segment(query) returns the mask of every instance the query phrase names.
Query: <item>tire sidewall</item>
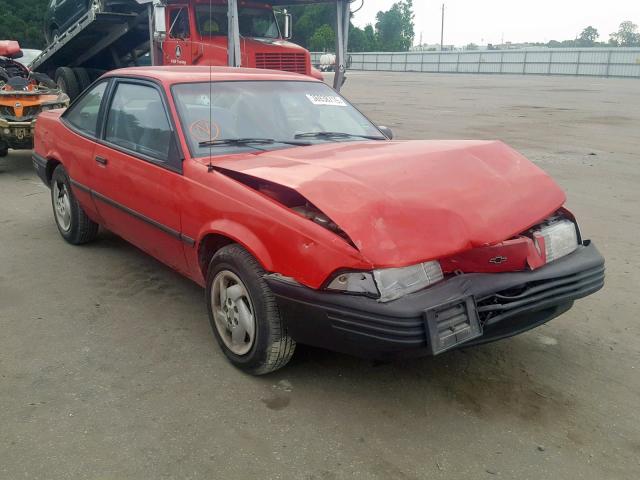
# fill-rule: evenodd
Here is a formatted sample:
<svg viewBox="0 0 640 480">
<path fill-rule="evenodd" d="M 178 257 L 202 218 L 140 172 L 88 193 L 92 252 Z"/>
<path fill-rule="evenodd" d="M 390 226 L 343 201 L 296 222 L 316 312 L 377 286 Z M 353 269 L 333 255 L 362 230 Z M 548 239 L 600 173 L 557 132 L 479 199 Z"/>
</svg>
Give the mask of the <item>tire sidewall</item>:
<svg viewBox="0 0 640 480">
<path fill-rule="evenodd" d="M 218 343 L 226 356 L 239 368 L 246 371 L 251 371 L 261 367 L 266 360 L 271 343 L 269 326 L 270 322 L 268 315 L 264 293 L 264 281 L 261 276 L 262 272 L 257 271 L 240 258 L 230 254 L 223 249 L 212 258 L 208 271 L 206 294 L 207 309 L 212 330 Z M 221 338 L 215 323 L 213 312 L 211 296 L 213 281 L 217 274 L 224 270 L 229 270 L 238 276 L 247 288 L 253 306 L 256 332 L 253 346 L 247 354 L 241 356 L 230 351 Z"/>
<path fill-rule="evenodd" d="M 51 185 L 51 200 L 54 216 L 54 221 L 59 232 L 64 239 L 72 243 L 79 236 L 79 206 L 72 190 L 69 177 L 66 171 L 62 165 L 58 165 L 55 169 L 52 176 Z M 71 223 L 69 230 L 65 232 L 59 224 L 55 211 L 55 203 L 53 183 L 58 181 L 62 182 L 66 187 L 69 197 Z"/>
</svg>

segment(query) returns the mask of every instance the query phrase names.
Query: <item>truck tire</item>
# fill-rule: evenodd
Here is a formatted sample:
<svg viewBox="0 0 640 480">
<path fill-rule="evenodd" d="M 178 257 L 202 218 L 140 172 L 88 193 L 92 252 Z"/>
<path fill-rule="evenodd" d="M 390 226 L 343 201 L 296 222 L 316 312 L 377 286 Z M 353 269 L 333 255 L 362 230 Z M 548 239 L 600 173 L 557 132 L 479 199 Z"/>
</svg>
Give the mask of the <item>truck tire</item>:
<svg viewBox="0 0 640 480">
<path fill-rule="evenodd" d="M 58 165 L 53 172 L 51 183 L 51 197 L 56 225 L 62 237 L 70 244 L 77 245 L 87 243 L 95 239 L 98 233 L 99 225 L 90 219 L 79 204 L 72 191 L 70 181 L 66 171 L 62 165 Z"/>
<path fill-rule="evenodd" d="M 66 67 L 60 67 L 56 70 L 55 77 L 55 81 L 59 88 L 65 93 L 69 96 L 72 101 L 77 98 L 80 93 L 80 88 L 78 81 L 74 72 L 72 68 Z"/>
<path fill-rule="evenodd" d="M 87 69 L 79 67 L 80 68 L 74 68 L 72 69 L 75 75 L 78 82 L 80 92 L 83 92 L 92 83 Z"/>
<path fill-rule="evenodd" d="M 286 365 L 293 355 L 296 343 L 289 335 L 282 319 L 274 296 L 263 277 L 265 273 L 262 267 L 250 253 L 236 243 L 224 247 L 217 251 L 210 262 L 207 277 L 206 299 L 210 321 L 214 335 L 228 360 L 236 367 L 252 375 L 263 375 L 274 371 Z"/>
<path fill-rule="evenodd" d="M 86 68 L 85 70 L 89 76 L 89 78 L 92 83 L 102 76 L 107 71 L 105 70 L 93 68 Z"/>
</svg>

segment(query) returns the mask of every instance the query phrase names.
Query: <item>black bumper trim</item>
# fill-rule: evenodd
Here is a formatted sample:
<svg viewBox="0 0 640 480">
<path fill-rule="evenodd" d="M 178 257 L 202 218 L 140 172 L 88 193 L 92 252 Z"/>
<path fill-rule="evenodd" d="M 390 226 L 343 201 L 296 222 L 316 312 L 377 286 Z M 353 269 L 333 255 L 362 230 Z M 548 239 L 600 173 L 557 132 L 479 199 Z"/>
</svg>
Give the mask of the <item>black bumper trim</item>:
<svg viewBox="0 0 640 480">
<path fill-rule="evenodd" d="M 370 298 L 314 290 L 269 276 L 265 278 L 276 296 L 283 318 L 292 337 L 299 342 L 365 357 L 382 358 L 404 355 L 437 354 L 448 349 L 483 343 L 515 335 L 544 323 L 567 311 L 575 300 L 600 290 L 604 283 L 604 259 L 589 241 L 571 254 L 535 271 L 492 274 L 469 274 L 453 277 L 430 288 L 389 303 L 382 303 Z M 429 326 L 428 318 L 433 317 L 433 312 L 444 307 L 461 308 L 462 304 L 468 313 L 460 312 L 447 313 L 439 327 Z M 448 318 L 453 318 L 454 335 L 446 331 Z M 478 318 L 480 330 L 476 330 L 474 317 Z"/>
<path fill-rule="evenodd" d="M 49 181 L 47 177 L 47 171 L 46 173 L 47 165 L 47 159 L 41 156 L 34 152 L 32 154 L 32 162 L 37 175 L 46 186 L 49 187 Z"/>
</svg>

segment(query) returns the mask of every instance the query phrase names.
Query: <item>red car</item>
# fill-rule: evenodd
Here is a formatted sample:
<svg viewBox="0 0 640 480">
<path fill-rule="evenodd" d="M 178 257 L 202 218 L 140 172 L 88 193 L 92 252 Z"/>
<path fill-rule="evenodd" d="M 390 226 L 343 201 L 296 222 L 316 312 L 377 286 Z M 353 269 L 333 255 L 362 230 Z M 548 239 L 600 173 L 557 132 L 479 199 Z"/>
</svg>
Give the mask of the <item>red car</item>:
<svg viewBox="0 0 640 480">
<path fill-rule="evenodd" d="M 73 245 L 95 240 L 100 224 L 204 287 L 215 338 L 231 362 L 248 373 L 263 374 L 287 364 L 298 342 L 371 358 L 433 354 L 503 338 L 534 328 L 567 311 L 574 301 L 603 287 L 605 262 L 593 244 L 582 238 L 573 215 L 563 207 L 565 194 L 547 174 L 503 143 L 492 141 L 392 141 L 389 129 L 376 126 L 326 84 L 297 74 L 259 70 L 195 67 L 153 67 L 116 70 L 101 78 L 66 110 L 44 112 L 37 121 L 34 158 L 36 172 L 51 189 L 54 217 L 62 237 Z"/>
</svg>

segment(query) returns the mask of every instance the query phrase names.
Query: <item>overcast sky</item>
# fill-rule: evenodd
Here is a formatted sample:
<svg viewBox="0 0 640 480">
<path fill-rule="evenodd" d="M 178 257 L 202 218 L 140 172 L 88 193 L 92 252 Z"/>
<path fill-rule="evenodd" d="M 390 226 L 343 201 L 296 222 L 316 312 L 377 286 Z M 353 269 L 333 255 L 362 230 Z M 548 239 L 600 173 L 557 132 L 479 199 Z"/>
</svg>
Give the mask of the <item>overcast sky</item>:
<svg viewBox="0 0 640 480">
<path fill-rule="evenodd" d="M 445 0 L 445 44 L 465 45 L 472 42 L 477 44 L 500 43 L 504 34 L 504 40 L 513 42 L 561 40 L 575 38 L 584 27 L 591 25 L 598 29 L 601 41 L 608 41 L 610 33 L 617 30 L 618 25 L 626 19 L 640 25 L 640 0 L 538 0 L 534 1 L 512 0 Z M 414 0 L 416 43 L 419 43 L 420 33 L 423 32 L 423 43 L 434 44 L 440 42 L 440 29 L 442 1 Z M 375 23 L 375 15 L 380 10 L 387 10 L 395 0 L 364 0 L 364 7 L 354 15 L 354 24 L 363 28 L 367 23 Z M 352 5 L 352 11 L 358 7 L 361 0 L 356 0 Z"/>
</svg>

